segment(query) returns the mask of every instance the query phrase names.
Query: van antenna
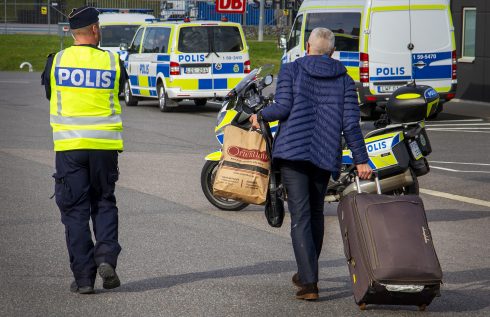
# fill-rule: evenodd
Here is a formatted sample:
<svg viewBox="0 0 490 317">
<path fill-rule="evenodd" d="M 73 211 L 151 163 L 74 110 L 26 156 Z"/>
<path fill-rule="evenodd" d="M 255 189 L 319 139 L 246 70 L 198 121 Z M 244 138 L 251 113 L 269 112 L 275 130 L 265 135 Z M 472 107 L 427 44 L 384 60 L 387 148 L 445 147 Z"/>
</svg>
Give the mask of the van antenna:
<svg viewBox="0 0 490 317">
<path fill-rule="evenodd" d="M 414 48 L 414 45 L 412 41 L 412 28 L 411 9 L 411 0 L 408 0 L 408 4 L 409 22 L 409 36 L 410 42 L 407 47 L 410 51 L 410 64 L 412 68 L 412 81 L 411 85 L 416 86 L 416 77 L 415 75 L 416 69 L 413 65 L 413 61 L 412 52 Z"/>
</svg>

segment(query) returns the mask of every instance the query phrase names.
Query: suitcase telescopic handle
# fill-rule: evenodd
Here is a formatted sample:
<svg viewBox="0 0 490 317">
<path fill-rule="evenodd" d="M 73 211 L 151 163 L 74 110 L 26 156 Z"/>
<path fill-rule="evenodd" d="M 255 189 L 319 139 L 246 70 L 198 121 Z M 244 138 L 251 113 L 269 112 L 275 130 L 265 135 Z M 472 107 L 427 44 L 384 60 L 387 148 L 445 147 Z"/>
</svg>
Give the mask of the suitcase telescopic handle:
<svg viewBox="0 0 490 317">
<path fill-rule="evenodd" d="M 382 194 L 381 187 L 379 179 L 378 174 L 377 172 L 373 172 L 373 174 L 376 186 L 377 193 L 381 195 Z M 358 193 L 359 193 L 363 192 L 361 191 L 360 180 L 357 171 L 355 171 L 355 179 Z"/>
</svg>

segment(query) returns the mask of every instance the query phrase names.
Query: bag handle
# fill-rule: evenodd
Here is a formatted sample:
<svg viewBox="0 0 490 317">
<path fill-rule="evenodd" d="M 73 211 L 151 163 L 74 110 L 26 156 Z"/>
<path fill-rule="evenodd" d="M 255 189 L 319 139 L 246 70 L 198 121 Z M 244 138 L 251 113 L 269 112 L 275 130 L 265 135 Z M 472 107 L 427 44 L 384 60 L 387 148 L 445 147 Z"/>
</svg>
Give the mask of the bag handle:
<svg viewBox="0 0 490 317">
<path fill-rule="evenodd" d="M 258 122 L 264 138 L 266 142 L 266 148 L 270 159 L 271 157 L 272 159 L 272 136 L 269 128 L 268 125 L 267 126 L 265 122 L 259 115 L 258 117 Z"/>
<path fill-rule="evenodd" d="M 380 181 L 379 180 L 378 174 L 377 172 L 373 172 L 373 174 L 376 186 L 377 193 L 380 195 L 382 194 Z M 357 188 L 358 193 L 362 193 L 361 189 L 359 176 L 357 171 L 354 171 L 355 175 L 355 180 Z"/>
</svg>

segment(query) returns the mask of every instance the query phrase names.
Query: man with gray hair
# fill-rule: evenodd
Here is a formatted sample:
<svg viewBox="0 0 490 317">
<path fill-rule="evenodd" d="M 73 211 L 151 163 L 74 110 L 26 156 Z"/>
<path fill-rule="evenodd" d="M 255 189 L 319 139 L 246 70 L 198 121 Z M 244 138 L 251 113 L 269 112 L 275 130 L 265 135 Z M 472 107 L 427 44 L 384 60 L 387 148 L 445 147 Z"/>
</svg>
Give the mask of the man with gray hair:
<svg viewBox="0 0 490 317">
<path fill-rule="evenodd" d="M 335 49 L 335 37 L 332 31 L 326 28 L 315 28 L 311 33 L 308 40 L 307 45 L 307 49 L 309 55 L 326 55 L 331 56 Z"/>
<path fill-rule="evenodd" d="M 291 280 L 300 290 L 295 294 L 298 299 L 313 300 L 318 299 L 318 261 L 322 248 L 324 232 L 324 199 L 330 175 L 338 175 L 340 171 L 342 151 L 341 142 L 342 134 L 351 150 L 360 178 L 367 179 L 371 177 L 372 171 L 368 164 L 368 156 L 360 126 L 360 114 L 358 100 L 354 82 L 340 62 L 331 57 L 335 49 L 335 41 L 334 34 L 326 28 L 317 28 L 312 31 L 306 46 L 307 56 L 283 65 L 279 74 L 274 103 L 249 119 L 254 127 L 259 128 L 258 120 L 272 121 L 280 120 L 280 129 L 274 141 L 272 157 L 274 163 L 280 168 L 282 180 L 288 196 L 288 206 L 291 216 L 291 237 L 298 270 Z"/>
</svg>

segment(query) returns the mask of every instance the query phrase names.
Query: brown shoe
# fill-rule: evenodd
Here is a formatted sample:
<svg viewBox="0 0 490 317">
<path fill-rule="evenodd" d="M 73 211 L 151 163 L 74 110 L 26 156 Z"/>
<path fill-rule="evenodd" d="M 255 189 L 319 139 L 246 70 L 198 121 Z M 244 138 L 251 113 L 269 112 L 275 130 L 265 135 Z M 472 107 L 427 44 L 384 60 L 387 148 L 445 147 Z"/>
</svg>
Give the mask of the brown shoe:
<svg viewBox="0 0 490 317">
<path fill-rule="evenodd" d="M 295 273 L 292 278 L 292 282 L 296 287 L 301 288 L 302 288 L 303 285 L 302 284 L 299 278 L 299 274 L 297 273 Z"/>
<path fill-rule="evenodd" d="M 306 284 L 302 286 L 300 290 L 296 293 L 296 297 L 297 299 L 310 300 L 315 300 L 319 298 L 317 283 L 312 283 L 310 284 Z"/>
</svg>

